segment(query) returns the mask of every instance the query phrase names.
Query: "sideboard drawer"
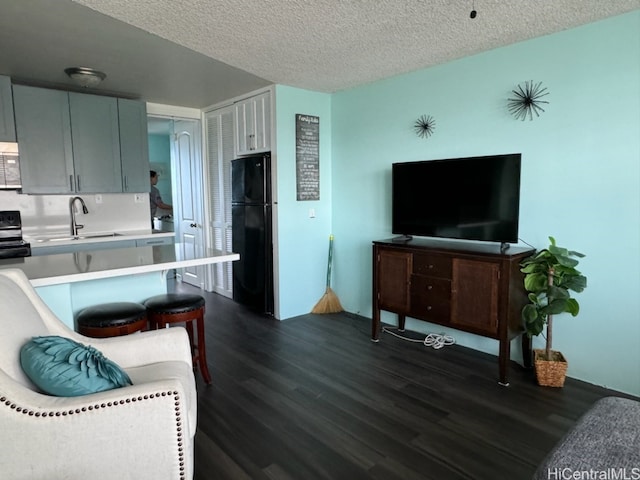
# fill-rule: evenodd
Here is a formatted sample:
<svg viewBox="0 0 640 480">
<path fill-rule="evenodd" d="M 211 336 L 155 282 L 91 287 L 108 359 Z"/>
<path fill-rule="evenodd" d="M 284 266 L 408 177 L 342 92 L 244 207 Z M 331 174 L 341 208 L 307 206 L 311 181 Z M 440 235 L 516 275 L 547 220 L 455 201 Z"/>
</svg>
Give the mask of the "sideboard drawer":
<svg viewBox="0 0 640 480">
<path fill-rule="evenodd" d="M 450 279 L 452 275 L 452 262 L 451 257 L 445 255 L 413 254 L 413 273 L 416 274 L 426 275 L 436 277 Z"/>
</svg>

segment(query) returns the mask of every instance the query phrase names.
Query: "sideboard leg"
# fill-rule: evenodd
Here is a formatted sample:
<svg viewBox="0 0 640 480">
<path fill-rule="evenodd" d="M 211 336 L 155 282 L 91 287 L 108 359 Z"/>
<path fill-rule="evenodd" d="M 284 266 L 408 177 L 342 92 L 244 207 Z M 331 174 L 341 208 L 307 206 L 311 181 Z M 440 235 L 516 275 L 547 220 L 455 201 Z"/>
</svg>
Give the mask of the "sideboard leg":
<svg viewBox="0 0 640 480">
<path fill-rule="evenodd" d="M 523 365 L 525 369 L 532 369 L 532 339 L 525 333 L 523 333 L 521 339 L 522 345 L 523 361 Z"/>
<path fill-rule="evenodd" d="M 508 370 L 510 358 L 510 342 L 507 340 L 500 340 L 499 345 L 499 381 L 498 383 L 502 386 L 508 386 L 509 384 L 507 372 Z"/>
</svg>

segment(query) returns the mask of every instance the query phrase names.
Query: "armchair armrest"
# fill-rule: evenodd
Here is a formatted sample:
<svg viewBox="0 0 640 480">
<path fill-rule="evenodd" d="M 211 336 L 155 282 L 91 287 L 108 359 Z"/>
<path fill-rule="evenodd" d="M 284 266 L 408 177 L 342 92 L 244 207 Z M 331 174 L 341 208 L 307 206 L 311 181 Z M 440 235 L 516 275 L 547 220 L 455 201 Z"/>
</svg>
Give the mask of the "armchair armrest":
<svg viewBox="0 0 640 480">
<path fill-rule="evenodd" d="M 131 477 L 133 472 L 139 472 L 137 478 L 169 479 L 192 479 L 193 464 L 193 433 L 188 420 L 187 391 L 178 379 L 160 380 L 78 397 L 55 397 L 39 394 L 23 387 L 0 370 L 0 422 L 3 432 L 0 442 L 0 469 L 5 477 L 14 479 L 51 478 L 94 478 L 119 480 Z"/>
</svg>

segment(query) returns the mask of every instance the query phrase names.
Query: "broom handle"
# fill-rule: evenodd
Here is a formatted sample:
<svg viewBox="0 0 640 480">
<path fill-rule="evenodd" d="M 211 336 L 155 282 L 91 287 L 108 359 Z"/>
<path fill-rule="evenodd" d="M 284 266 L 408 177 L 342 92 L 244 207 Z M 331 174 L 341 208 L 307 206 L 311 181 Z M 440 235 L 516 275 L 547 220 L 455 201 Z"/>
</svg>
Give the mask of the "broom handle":
<svg viewBox="0 0 640 480">
<path fill-rule="evenodd" d="M 329 241 L 329 249 L 328 258 L 327 273 L 326 286 L 330 288 L 331 282 L 331 272 L 332 266 L 333 246 L 333 242 L 334 236 L 330 234 Z"/>
</svg>

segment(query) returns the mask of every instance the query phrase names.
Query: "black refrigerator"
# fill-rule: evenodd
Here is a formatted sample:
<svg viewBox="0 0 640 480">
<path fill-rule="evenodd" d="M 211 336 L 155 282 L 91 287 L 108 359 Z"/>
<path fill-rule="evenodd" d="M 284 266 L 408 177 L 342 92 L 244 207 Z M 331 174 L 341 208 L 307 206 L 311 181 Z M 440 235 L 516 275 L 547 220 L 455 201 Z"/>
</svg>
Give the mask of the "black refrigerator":
<svg viewBox="0 0 640 480">
<path fill-rule="evenodd" d="M 231 163 L 232 189 L 232 251 L 239 254 L 240 259 L 232 263 L 233 267 L 233 300 L 261 313 L 273 314 L 273 269 L 272 234 L 271 160 L 269 153 L 235 159 Z"/>
</svg>

